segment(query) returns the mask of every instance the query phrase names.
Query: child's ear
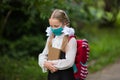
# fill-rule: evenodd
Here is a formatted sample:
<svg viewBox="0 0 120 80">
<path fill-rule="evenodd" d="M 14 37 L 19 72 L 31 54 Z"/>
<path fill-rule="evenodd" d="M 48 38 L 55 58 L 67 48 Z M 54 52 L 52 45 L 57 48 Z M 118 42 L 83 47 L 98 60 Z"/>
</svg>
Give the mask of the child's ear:
<svg viewBox="0 0 120 80">
<path fill-rule="evenodd" d="M 63 26 L 66 26 L 68 24 L 64 22 L 63 21 Z"/>
</svg>

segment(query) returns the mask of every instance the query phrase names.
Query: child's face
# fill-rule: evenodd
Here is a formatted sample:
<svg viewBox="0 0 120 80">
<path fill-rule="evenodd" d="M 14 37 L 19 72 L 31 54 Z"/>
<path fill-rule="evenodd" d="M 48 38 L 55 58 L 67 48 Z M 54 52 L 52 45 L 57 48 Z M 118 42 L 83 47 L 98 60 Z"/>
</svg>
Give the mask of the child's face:
<svg viewBox="0 0 120 80">
<path fill-rule="evenodd" d="M 59 28 L 61 25 L 63 27 L 62 21 L 61 23 L 58 19 L 52 18 L 50 18 L 49 21 L 50 26 L 53 28 Z"/>
</svg>

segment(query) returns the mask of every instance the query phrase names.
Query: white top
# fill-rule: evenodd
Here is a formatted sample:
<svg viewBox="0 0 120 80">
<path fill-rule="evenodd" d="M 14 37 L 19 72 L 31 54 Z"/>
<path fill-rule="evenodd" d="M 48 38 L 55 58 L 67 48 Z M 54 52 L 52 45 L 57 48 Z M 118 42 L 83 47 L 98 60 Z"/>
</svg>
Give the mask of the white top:
<svg viewBox="0 0 120 80">
<path fill-rule="evenodd" d="M 66 47 L 66 54 L 65 52 L 66 59 L 51 60 L 48 61 L 51 62 L 56 63 L 54 65 L 58 70 L 62 70 L 67 69 L 73 66 L 74 62 L 77 49 L 77 45 L 76 40 L 75 38 L 71 38 Z M 54 47 L 60 49 L 62 45 L 62 42 L 64 35 L 70 35 L 68 36 L 74 35 L 74 29 L 72 28 L 70 28 L 66 26 L 65 28 L 64 26 L 63 33 L 65 33 L 59 36 L 55 36 L 55 37 L 52 41 L 52 47 Z M 48 45 L 49 37 L 48 37 L 45 47 L 42 53 L 39 54 L 39 58 L 38 63 L 42 69 L 43 72 L 46 72 L 47 70 L 44 66 L 44 62 L 47 61 L 48 47 L 47 48 Z M 49 26 L 46 31 L 47 32 L 47 36 L 50 36 L 51 35 L 51 31 Z"/>
</svg>

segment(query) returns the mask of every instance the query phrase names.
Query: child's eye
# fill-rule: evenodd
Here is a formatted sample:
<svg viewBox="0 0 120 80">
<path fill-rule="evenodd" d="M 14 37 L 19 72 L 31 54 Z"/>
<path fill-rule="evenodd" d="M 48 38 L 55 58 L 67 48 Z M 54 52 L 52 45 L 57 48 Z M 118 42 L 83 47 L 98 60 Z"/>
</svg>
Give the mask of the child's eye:
<svg viewBox="0 0 120 80">
<path fill-rule="evenodd" d="M 60 27 L 58 25 L 54 25 L 55 28 Z"/>
<path fill-rule="evenodd" d="M 60 26 L 58 25 L 49 25 L 54 28 L 58 28 Z"/>
</svg>

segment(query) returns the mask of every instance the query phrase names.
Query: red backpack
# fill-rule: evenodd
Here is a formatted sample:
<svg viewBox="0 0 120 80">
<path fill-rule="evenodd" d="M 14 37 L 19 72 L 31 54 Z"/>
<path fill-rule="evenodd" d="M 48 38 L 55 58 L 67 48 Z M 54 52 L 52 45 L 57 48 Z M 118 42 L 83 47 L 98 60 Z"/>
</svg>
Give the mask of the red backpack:
<svg viewBox="0 0 120 80">
<path fill-rule="evenodd" d="M 89 48 L 88 41 L 85 39 L 80 39 L 78 40 L 77 41 L 77 51 L 75 59 L 75 64 L 73 65 L 74 75 L 76 80 L 81 80 L 82 79 L 83 80 L 87 77 L 88 71 L 87 67 L 88 69 L 87 63 L 89 56 Z M 69 37 L 71 38 L 74 36 Z"/>
</svg>

